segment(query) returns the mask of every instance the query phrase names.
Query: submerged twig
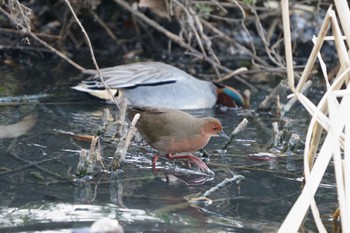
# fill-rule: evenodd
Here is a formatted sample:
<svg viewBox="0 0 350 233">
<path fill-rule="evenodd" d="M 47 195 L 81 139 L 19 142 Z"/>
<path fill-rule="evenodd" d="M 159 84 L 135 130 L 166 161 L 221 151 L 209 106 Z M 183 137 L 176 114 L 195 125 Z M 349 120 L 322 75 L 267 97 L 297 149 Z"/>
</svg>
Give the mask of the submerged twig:
<svg viewBox="0 0 350 233">
<path fill-rule="evenodd" d="M 127 150 L 132 139 L 137 130 L 135 126 L 137 122 L 140 117 L 140 115 L 138 112 L 134 117 L 132 121 L 130 126 L 129 131 L 125 139 L 126 140 L 121 140 L 119 143 L 113 159 L 111 165 L 111 170 L 115 171 L 116 170 L 121 167 L 122 164 L 125 160 L 125 155 L 126 157 Z"/>
<path fill-rule="evenodd" d="M 86 174 L 85 163 L 87 159 L 88 150 L 84 149 L 81 149 L 79 156 L 79 160 L 77 166 L 77 172 L 79 175 L 80 177 L 80 174 Z"/>
<path fill-rule="evenodd" d="M 236 182 L 237 184 L 241 182 L 245 177 L 241 175 L 235 175 L 231 178 L 226 178 L 221 182 L 215 186 L 206 191 L 205 193 L 201 196 L 206 197 L 210 195 L 214 192 L 223 187 L 229 183 Z"/>
<path fill-rule="evenodd" d="M 112 203 L 117 204 L 122 207 L 125 208 L 127 208 L 126 207 L 123 201 L 123 189 L 124 191 L 123 185 L 119 176 L 119 173 L 115 172 L 112 172 L 110 178 L 110 188 L 109 186 L 110 194 L 110 198 L 112 202 Z"/>
<path fill-rule="evenodd" d="M 279 126 L 277 122 L 273 122 L 272 125 L 274 137 L 274 141 L 273 146 L 276 147 L 280 146 L 283 140 L 284 135 L 284 131 L 282 129 L 280 132 L 279 127 Z"/>
<path fill-rule="evenodd" d="M 102 151 L 103 153 L 102 149 L 100 136 L 97 141 L 98 145 L 98 148 L 95 153 L 96 153 L 96 159 L 100 164 L 103 170 L 105 170 L 105 167 L 102 160 Z"/>
<path fill-rule="evenodd" d="M 284 105 L 281 111 L 281 117 L 284 117 L 286 113 L 288 113 L 295 103 L 296 103 L 297 99 L 295 95 L 293 95 L 293 97 L 287 102 L 288 103 Z M 305 94 L 305 93 L 310 87 L 312 83 L 311 79 L 310 81 L 309 79 L 304 85 L 301 91 L 301 93 Z"/>
<path fill-rule="evenodd" d="M 283 80 L 270 92 L 271 93 L 267 96 L 266 96 L 264 100 L 262 101 L 257 109 L 259 111 L 264 111 L 271 108 L 275 102 L 275 99 L 277 95 L 281 95 L 280 96 L 284 94 L 288 91 L 289 91 L 289 87 L 287 81 Z"/>
<path fill-rule="evenodd" d="M 96 164 L 96 161 L 99 161 L 103 169 L 105 169 L 105 168 L 102 162 L 102 158 L 101 156 L 102 150 L 100 142 L 100 138 L 97 136 L 91 140 L 90 148 L 89 150 L 83 149 L 81 149 L 79 157 L 79 161 L 77 167 L 77 174 L 80 178 L 86 175 L 92 174 Z"/>
<path fill-rule="evenodd" d="M 205 192 L 201 195 L 200 196 L 196 195 L 192 195 L 185 198 L 190 204 L 196 207 L 202 206 L 206 206 L 211 205 L 213 201 L 207 197 L 219 189 L 225 186 L 229 183 L 236 182 L 238 185 L 244 178 L 244 176 L 240 175 L 233 175 L 233 177 L 231 178 L 226 178 L 221 182 L 215 186 L 211 188 Z"/>
<path fill-rule="evenodd" d="M 117 125 L 116 138 L 123 138 L 125 132 L 127 128 L 127 124 L 125 121 L 126 112 L 127 108 L 127 101 L 125 97 L 124 96 L 119 104 L 119 110 L 117 120 Z"/>
<path fill-rule="evenodd" d="M 289 150 L 291 152 L 295 153 L 301 143 L 301 139 L 299 135 L 294 133 L 293 133 L 290 138 L 288 142 L 287 149 L 285 150 Z"/>
<path fill-rule="evenodd" d="M 275 114 L 276 118 L 280 118 L 281 116 L 281 109 L 282 109 L 280 100 L 280 96 L 278 94 L 275 99 Z"/>
<path fill-rule="evenodd" d="M 11 173 L 13 172 L 18 174 L 20 172 L 31 167 L 35 167 L 37 169 L 54 176 L 54 177 L 59 179 L 61 180 L 66 178 L 61 175 L 62 174 L 55 173 L 50 170 L 40 166 L 41 163 L 50 162 L 51 162 L 56 159 L 61 157 L 61 155 L 44 159 L 37 161 L 31 161 L 21 157 L 14 153 L 9 150 L 9 155 L 10 155 L 19 160 L 25 163 L 25 165 L 17 166 L 16 167 L 12 169 L 4 170 L 0 171 L 0 176 L 6 174 Z"/>
<path fill-rule="evenodd" d="M 107 129 L 108 117 L 109 119 L 110 112 L 108 108 L 105 108 L 103 111 L 101 118 L 101 124 L 98 130 L 98 135 L 101 135 L 105 133 Z"/>
</svg>

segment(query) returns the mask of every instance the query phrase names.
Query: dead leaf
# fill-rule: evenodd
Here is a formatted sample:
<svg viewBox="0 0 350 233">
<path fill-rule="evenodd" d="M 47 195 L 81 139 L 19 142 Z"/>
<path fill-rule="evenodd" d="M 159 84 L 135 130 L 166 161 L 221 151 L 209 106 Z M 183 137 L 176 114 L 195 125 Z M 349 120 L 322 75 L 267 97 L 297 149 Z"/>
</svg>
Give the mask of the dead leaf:
<svg viewBox="0 0 350 233">
<path fill-rule="evenodd" d="M 168 0 L 140 0 L 139 5 L 139 7 L 143 7 L 148 8 L 154 13 L 159 16 L 162 17 L 170 19 L 169 8 L 169 4 Z"/>
</svg>

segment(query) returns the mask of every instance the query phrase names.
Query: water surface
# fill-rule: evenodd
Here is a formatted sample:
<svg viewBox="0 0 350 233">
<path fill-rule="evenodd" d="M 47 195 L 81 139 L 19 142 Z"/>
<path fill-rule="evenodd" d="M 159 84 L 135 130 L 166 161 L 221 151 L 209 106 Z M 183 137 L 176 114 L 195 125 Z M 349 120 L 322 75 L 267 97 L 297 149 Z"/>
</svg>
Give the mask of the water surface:
<svg viewBox="0 0 350 233">
<path fill-rule="evenodd" d="M 4 137 L 0 142 L 0 232 L 42 232 L 46 231 L 61 232 L 87 232 L 87 228 L 96 220 L 104 217 L 118 219 L 126 232 L 275 232 L 281 224 L 300 192 L 302 172 L 302 151 L 295 154 L 288 154 L 270 151 L 272 140 L 271 123 L 276 120 L 269 114 L 258 114 L 238 109 L 223 110 L 220 106 L 213 109 L 191 112 L 197 116 L 215 116 L 221 120 L 227 133 L 231 132 L 245 116 L 249 122 L 246 129 L 237 135 L 236 139 L 225 151 L 219 150 L 224 143 L 223 139 L 217 138 L 211 140 L 205 149 L 210 155 L 208 166 L 215 172 L 215 176 L 190 175 L 175 171 L 176 167 L 189 169 L 186 164 L 160 159 L 156 175 L 151 170 L 152 149 L 145 144 L 133 143 L 130 147 L 122 173 L 104 172 L 98 163 L 92 176 L 81 179 L 74 177 L 79 158 L 79 152 L 81 148 L 89 149 L 90 143 L 65 135 L 59 134 L 55 129 L 81 134 L 95 135 L 100 123 L 100 117 L 104 108 L 108 107 L 114 115 L 116 108 L 69 89 L 78 82 L 77 72 L 69 68 L 59 69 L 47 63 L 44 68 L 37 67 L 36 72 L 25 68 L 15 69 L 6 67 L 0 70 L 2 77 L 7 77 L 3 85 L 11 79 L 15 88 L 11 94 L 15 96 L 43 94 L 50 95 L 37 100 L 12 103 L 0 106 L 0 126 L 12 125 L 27 119 L 21 127 L 25 131 L 17 138 Z M 327 223 L 331 213 L 336 207 L 336 200 L 333 175 L 331 170 L 325 178 L 316 200 L 320 205 L 322 216 Z M 308 123 L 308 116 L 301 107 L 296 106 L 286 119 L 289 123 L 288 129 L 303 137 Z M 213 202 L 209 205 L 191 204 L 187 201 L 192 195 L 198 196 L 233 175 L 242 175 L 245 179 L 239 183 L 229 183 L 208 196 Z M 113 143 L 104 142 L 103 147 L 103 162 L 108 168 L 116 147 Z M 276 157 L 262 160 L 252 155 L 260 152 L 271 153 Z M 307 216 L 304 228 L 308 230 L 315 230 L 311 216 Z M 258 93 L 252 93 L 253 103 L 257 103 L 263 96 Z"/>
</svg>

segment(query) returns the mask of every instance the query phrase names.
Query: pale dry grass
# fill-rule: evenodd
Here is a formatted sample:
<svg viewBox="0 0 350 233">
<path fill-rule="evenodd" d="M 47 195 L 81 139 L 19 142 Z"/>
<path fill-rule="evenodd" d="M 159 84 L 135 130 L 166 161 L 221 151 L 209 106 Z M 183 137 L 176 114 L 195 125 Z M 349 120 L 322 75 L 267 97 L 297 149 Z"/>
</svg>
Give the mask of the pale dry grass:
<svg viewBox="0 0 350 233">
<path fill-rule="evenodd" d="M 348 220 L 350 216 L 350 151 L 349 149 L 350 137 L 349 129 L 350 125 L 350 111 L 347 109 L 350 105 L 350 98 L 348 84 L 350 77 L 350 61 L 347 49 L 350 43 L 350 30 L 347 22 L 350 22 L 350 14 L 349 7 L 346 1 L 342 0 L 335 0 L 335 4 L 340 21 L 338 24 L 334 9 L 329 9 L 323 23 L 318 36 L 313 39 L 314 46 L 297 87 L 294 86 L 295 82 L 293 68 L 292 52 L 291 47 L 288 0 L 282 0 L 282 4 L 287 66 L 288 72 L 288 79 L 289 85 L 295 96 L 303 105 L 312 116 L 305 142 L 304 163 L 305 185 L 300 195 L 281 226 L 278 232 L 297 232 L 301 225 L 306 214 L 310 207 L 319 232 L 327 232 L 323 224 L 314 198 L 323 176 L 330 162 L 334 163 L 339 206 L 341 214 L 341 224 L 343 232 L 350 232 L 350 224 Z M 311 102 L 301 91 L 310 75 L 313 67 L 318 58 L 323 73 L 327 90 L 317 105 Z M 320 51 L 324 42 L 327 34 L 331 31 L 333 35 L 332 40 L 334 40 L 336 49 L 341 67 L 335 78 L 330 83 L 327 74 L 327 66 L 323 61 Z M 341 33 L 340 26 L 343 28 L 345 35 L 345 40 Z M 320 139 L 323 134 L 325 135 L 325 140 Z"/>
</svg>

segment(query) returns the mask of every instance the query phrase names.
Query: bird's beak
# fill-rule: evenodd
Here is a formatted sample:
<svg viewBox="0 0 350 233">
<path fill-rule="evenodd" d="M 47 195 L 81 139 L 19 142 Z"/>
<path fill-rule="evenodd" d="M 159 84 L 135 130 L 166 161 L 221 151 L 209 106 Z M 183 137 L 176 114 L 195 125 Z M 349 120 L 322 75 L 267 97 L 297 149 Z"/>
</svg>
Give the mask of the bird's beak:
<svg viewBox="0 0 350 233">
<path fill-rule="evenodd" d="M 222 137 L 228 140 L 231 140 L 229 136 L 223 131 L 222 131 L 217 135 L 220 137 Z"/>
</svg>

